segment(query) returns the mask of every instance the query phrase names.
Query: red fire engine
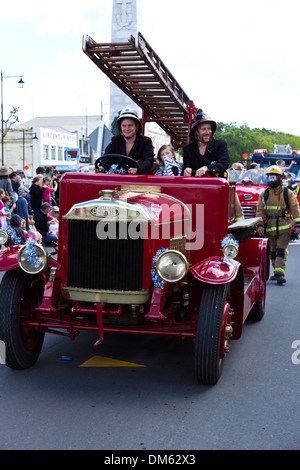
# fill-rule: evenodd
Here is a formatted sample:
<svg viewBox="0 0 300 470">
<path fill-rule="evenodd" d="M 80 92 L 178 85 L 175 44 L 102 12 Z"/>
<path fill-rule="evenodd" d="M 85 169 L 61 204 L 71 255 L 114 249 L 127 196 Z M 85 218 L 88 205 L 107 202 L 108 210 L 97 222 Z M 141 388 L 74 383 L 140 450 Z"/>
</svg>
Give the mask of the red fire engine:
<svg viewBox="0 0 300 470">
<path fill-rule="evenodd" d="M 0 231 L 0 243 L 5 247 L 0 254 L 0 270 L 5 272 L 0 287 L 0 340 L 5 341 L 7 366 L 17 369 L 29 368 L 37 361 L 46 333 L 59 334 L 74 340 L 81 330 L 95 331 L 95 345 L 100 344 L 109 332 L 174 336 L 194 342 L 195 348 L 195 375 L 199 383 L 215 384 L 221 375 L 224 359 L 230 348 L 230 340 L 239 339 L 246 319 L 261 320 L 265 307 L 266 284 L 269 274 L 268 240 L 251 237 L 257 219 L 251 218 L 236 223 L 234 215 L 235 187 L 223 178 L 112 174 L 66 173 L 61 180 L 59 234 L 57 257 L 49 255 L 43 246 L 30 241 L 25 245 L 14 244 L 6 231 Z M 173 142 L 186 143 L 194 108 L 193 104 L 142 36 L 136 37 L 123 44 L 97 44 L 90 38 L 84 38 L 84 51 L 104 72 L 140 105 L 144 112 L 143 120 L 156 120 L 170 136 Z M 131 61 L 141 68 L 134 76 Z M 107 160 L 115 161 L 116 156 L 107 156 Z M 128 163 L 127 157 L 122 156 L 122 163 Z"/>
</svg>

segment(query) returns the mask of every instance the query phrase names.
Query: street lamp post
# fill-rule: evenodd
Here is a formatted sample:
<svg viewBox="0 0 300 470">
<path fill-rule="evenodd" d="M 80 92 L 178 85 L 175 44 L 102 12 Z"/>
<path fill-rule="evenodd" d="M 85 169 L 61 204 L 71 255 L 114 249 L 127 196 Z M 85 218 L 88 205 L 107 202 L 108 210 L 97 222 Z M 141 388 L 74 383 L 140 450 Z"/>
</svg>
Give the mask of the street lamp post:
<svg viewBox="0 0 300 470">
<path fill-rule="evenodd" d="M 33 136 L 32 139 L 33 140 L 36 142 L 38 141 L 38 136 L 37 138 L 36 132 L 32 132 L 26 131 L 23 128 L 23 171 L 25 168 L 25 135 L 29 135 Z"/>
<path fill-rule="evenodd" d="M 2 70 L 1 72 L 1 133 L 2 139 L 1 143 L 2 149 L 2 166 L 4 166 L 4 125 L 3 106 L 3 80 L 6 78 L 19 78 L 18 85 L 19 83 L 20 88 L 23 88 L 24 86 L 24 82 L 22 78 L 22 76 L 4 76 Z"/>
</svg>

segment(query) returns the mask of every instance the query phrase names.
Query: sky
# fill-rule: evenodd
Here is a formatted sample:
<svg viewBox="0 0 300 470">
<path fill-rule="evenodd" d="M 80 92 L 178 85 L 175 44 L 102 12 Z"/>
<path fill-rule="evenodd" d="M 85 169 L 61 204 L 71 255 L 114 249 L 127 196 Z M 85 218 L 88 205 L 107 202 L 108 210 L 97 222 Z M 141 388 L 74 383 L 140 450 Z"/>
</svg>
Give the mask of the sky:
<svg viewBox="0 0 300 470">
<path fill-rule="evenodd" d="M 152 48 L 160 57 L 197 108 L 201 108 L 215 121 L 268 129 L 300 135 L 300 111 L 299 0 L 216 0 L 212 2 L 200 0 L 137 0 L 142 2 L 142 13 L 143 21 L 140 30 Z M 4 75 L 3 88 L 4 120 L 15 105 L 19 108 L 19 122 L 23 123 L 35 117 L 48 116 L 103 115 L 108 119 L 110 94 L 109 80 L 82 51 L 82 36 L 89 35 L 98 43 L 111 41 L 112 0 L 87 0 L 83 2 L 67 0 L 52 0 L 48 2 L 37 0 L 14 0 L 0 5 L 0 68 Z M 20 75 L 26 84 L 22 90 L 17 86 Z"/>
</svg>

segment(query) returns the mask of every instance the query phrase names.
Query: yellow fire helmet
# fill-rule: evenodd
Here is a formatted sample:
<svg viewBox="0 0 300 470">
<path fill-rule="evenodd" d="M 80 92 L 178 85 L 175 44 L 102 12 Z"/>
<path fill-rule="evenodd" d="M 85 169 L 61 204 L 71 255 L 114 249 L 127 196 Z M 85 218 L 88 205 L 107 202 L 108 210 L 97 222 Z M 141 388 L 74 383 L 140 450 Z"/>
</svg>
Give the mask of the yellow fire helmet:
<svg viewBox="0 0 300 470">
<path fill-rule="evenodd" d="M 267 175 L 277 175 L 282 177 L 284 174 L 284 172 L 282 168 L 277 165 L 273 165 L 267 169 Z"/>
</svg>

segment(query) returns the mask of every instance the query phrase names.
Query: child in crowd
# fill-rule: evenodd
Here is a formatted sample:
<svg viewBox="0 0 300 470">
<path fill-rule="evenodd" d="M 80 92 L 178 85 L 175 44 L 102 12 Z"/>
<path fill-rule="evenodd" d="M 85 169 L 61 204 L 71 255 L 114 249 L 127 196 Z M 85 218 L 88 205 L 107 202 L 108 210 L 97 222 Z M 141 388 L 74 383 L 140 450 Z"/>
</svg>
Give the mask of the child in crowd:
<svg viewBox="0 0 300 470">
<path fill-rule="evenodd" d="M 43 186 L 44 190 L 42 198 L 42 204 L 45 203 L 49 203 L 51 207 L 52 205 L 52 198 L 53 192 L 54 194 L 57 189 L 57 184 L 55 180 L 54 185 L 54 186 L 55 187 L 51 188 L 51 179 L 49 176 L 45 176 L 43 179 Z"/>
<path fill-rule="evenodd" d="M 21 225 L 20 223 L 20 227 L 23 231 L 26 239 L 26 241 L 30 239 L 28 238 L 30 238 L 28 233 L 26 229 L 26 220 L 22 218 Z"/>
<path fill-rule="evenodd" d="M 6 218 L 6 221 L 7 225 L 10 225 L 11 215 L 11 210 L 12 202 L 10 197 L 9 196 L 5 196 L 2 201 L 4 205 L 4 210 Z"/>
<path fill-rule="evenodd" d="M 3 200 L 5 197 L 5 190 L 2 188 L 0 188 L 0 228 L 5 227 L 7 224 L 7 219 L 9 216 L 8 212 L 5 211 L 5 207 L 3 201 Z"/>
<path fill-rule="evenodd" d="M 39 243 L 42 243 L 42 235 L 36 230 L 35 223 L 33 216 L 34 215 L 29 215 L 29 227 L 28 232 L 29 238 L 31 238 Z"/>
<path fill-rule="evenodd" d="M 59 215 L 59 207 L 57 206 L 53 206 L 51 212 L 51 216 L 50 213 L 47 217 L 48 227 L 48 231 L 49 231 L 51 236 L 53 235 L 58 238 L 59 227 L 59 223 L 58 219 Z"/>
<path fill-rule="evenodd" d="M 160 148 L 158 152 L 157 159 L 159 164 L 159 168 L 154 175 L 173 176 L 180 176 L 182 172 L 182 165 L 176 161 L 175 149 L 172 145 L 168 144 L 169 145 L 164 145 Z"/>
</svg>

